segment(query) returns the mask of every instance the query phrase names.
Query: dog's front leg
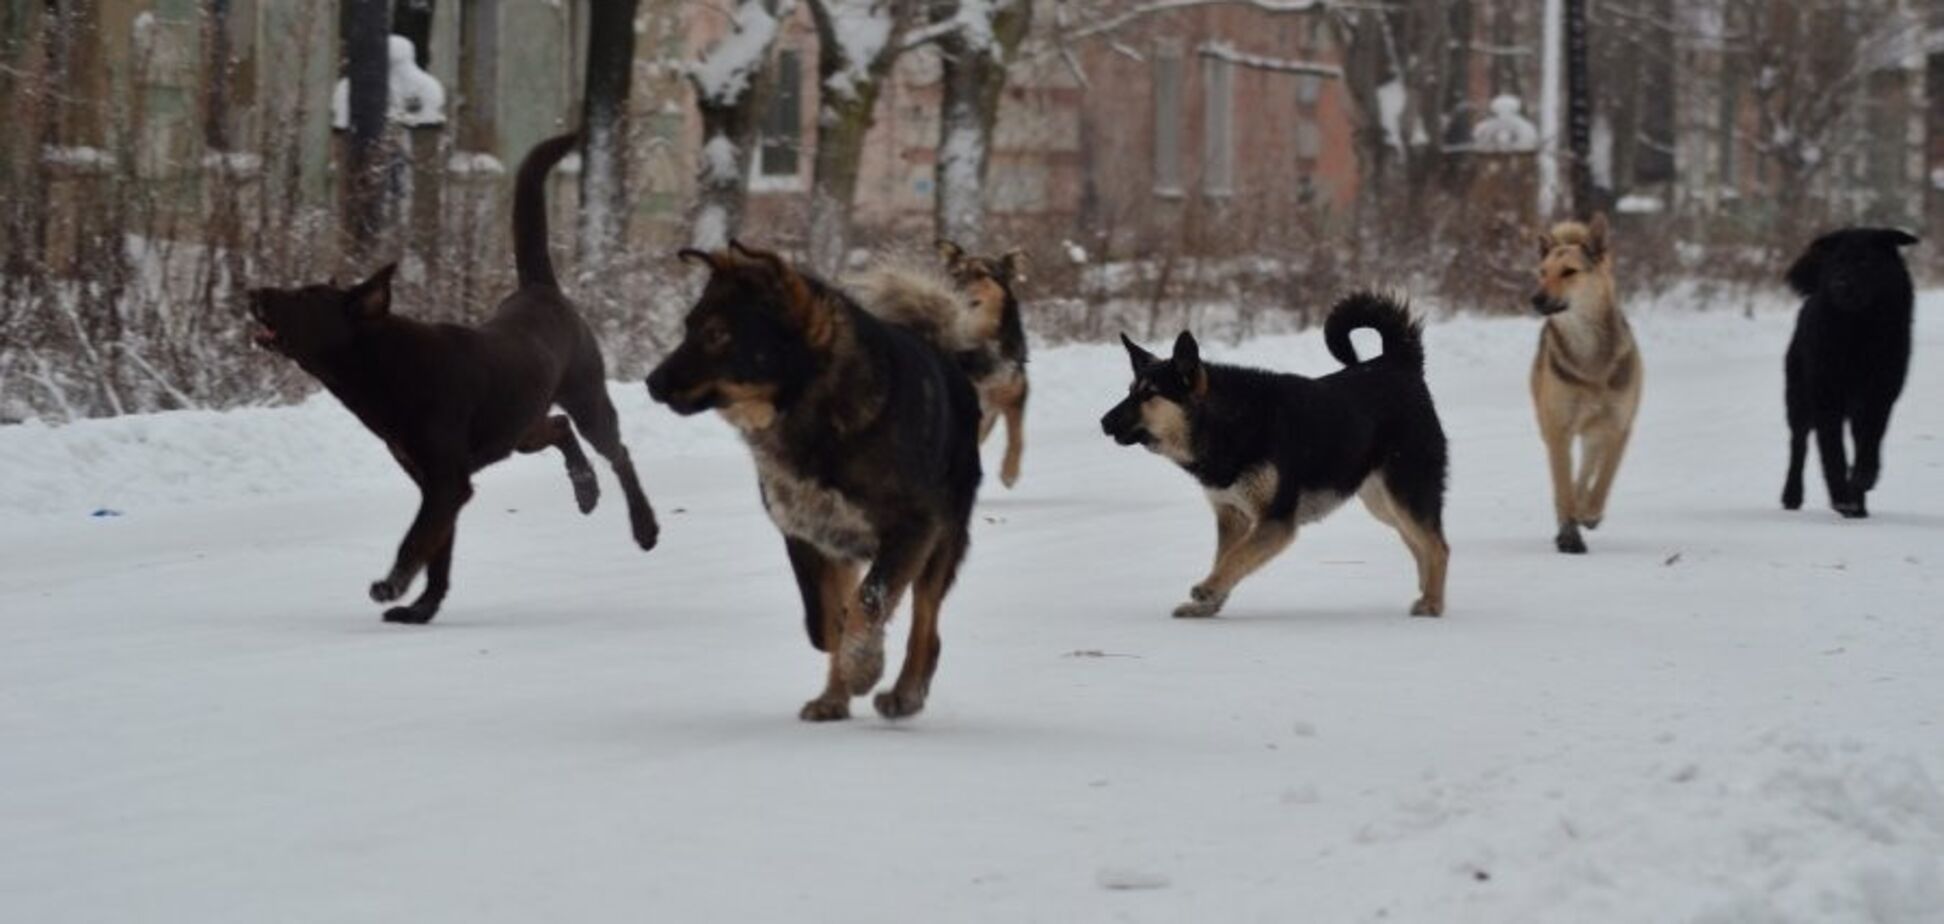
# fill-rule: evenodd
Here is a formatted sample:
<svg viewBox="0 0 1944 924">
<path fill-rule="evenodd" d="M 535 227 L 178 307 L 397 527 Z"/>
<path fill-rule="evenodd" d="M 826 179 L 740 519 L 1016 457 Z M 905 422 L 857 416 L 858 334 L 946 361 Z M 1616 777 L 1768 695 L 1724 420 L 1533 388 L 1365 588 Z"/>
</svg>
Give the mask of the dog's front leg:
<svg viewBox="0 0 1944 924">
<path fill-rule="evenodd" d="M 1202 618 L 1216 615 L 1236 585 L 1287 547 L 1296 535 L 1295 522 L 1287 515 L 1267 517 L 1256 522 L 1246 535 L 1235 542 L 1225 554 L 1220 555 L 1209 576 L 1191 591 L 1191 600 L 1178 606 L 1172 614 L 1177 618 Z"/>
<path fill-rule="evenodd" d="M 1846 518 L 1856 518 L 1868 516 L 1861 497 L 1852 493 L 1849 467 L 1844 439 L 1844 413 L 1840 404 L 1834 401 L 1827 401 L 1817 410 L 1816 433 L 1819 459 L 1829 499 L 1834 510 Z"/>
<path fill-rule="evenodd" d="M 459 510 L 472 496 L 473 490 L 467 476 L 444 470 L 429 470 L 422 488 L 422 498 L 419 510 L 400 545 L 393 567 L 386 577 L 372 583 L 369 594 L 375 602 L 389 603 L 401 597 L 434 554 L 451 540 Z"/>
<path fill-rule="evenodd" d="M 893 531 L 880 540 L 877 556 L 847 607 L 842 643 L 835 649 L 847 687 L 852 696 L 862 696 L 876 686 L 884 671 L 884 640 L 885 628 L 922 564 L 931 554 L 937 532 L 928 524 L 923 527 Z"/>
<path fill-rule="evenodd" d="M 1555 540 L 1557 551 L 1569 554 L 1584 554 L 1587 550 L 1579 530 L 1572 467 L 1571 448 L 1572 434 L 1563 427 L 1542 427 L 1542 436 L 1547 448 L 1558 529 Z"/>
</svg>

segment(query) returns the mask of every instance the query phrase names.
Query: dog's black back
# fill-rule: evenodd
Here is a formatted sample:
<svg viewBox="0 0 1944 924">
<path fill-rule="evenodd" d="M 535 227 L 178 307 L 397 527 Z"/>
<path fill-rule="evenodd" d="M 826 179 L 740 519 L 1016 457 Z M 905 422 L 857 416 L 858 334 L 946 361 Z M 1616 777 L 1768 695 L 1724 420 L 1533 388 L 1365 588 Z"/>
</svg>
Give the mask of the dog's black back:
<svg viewBox="0 0 1944 924">
<path fill-rule="evenodd" d="M 1903 390 L 1912 345 L 1913 285 L 1899 248 L 1918 242 L 1915 237 L 1896 229 L 1852 228 L 1818 237 L 1786 273 L 1790 286 L 1805 298 L 1785 360 L 1785 402 L 1791 433 L 1790 462 L 1782 502 L 1791 510 L 1802 503 L 1802 479 L 1808 436 L 1813 430 L 1832 506 L 1847 517 L 1867 516 L 1864 496 L 1877 482 L 1881 464 L 1881 445 L 1893 405 Z M 1843 428 L 1850 427 L 1857 452 L 1853 469 L 1848 465 Z"/>
</svg>

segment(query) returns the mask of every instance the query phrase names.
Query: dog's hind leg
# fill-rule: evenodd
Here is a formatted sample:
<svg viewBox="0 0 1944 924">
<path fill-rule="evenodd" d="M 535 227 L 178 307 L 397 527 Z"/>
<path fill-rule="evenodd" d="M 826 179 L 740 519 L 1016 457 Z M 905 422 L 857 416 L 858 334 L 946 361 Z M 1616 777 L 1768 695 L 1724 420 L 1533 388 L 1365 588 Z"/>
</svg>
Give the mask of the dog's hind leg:
<svg viewBox="0 0 1944 924">
<path fill-rule="evenodd" d="M 1575 507 L 1575 488 L 1572 471 L 1571 447 L 1572 435 L 1562 427 L 1542 427 L 1542 434 L 1548 453 L 1558 531 L 1554 542 L 1559 552 L 1570 554 L 1584 554 L 1586 547 L 1579 531 Z"/>
<path fill-rule="evenodd" d="M 622 488 L 627 505 L 633 537 L 643 550 L 653 549 L 658 541 L 659 528 L 654 512 L 641 486 L 629 453 L 619 436 L 618 417 L 603 384 L 597 380 L 573 393 L 561 395 L 560 402 L 583 437 L 608 461 Z"/>
<path fill-rule="evenodd" d="M 913 587 L 913 618 L 907 642 L 906 658 L 892 690 L 879 694 L 874 701 L 875 709 L 886 719 L 905 718 L 916 714 L 924 708 L 942 649 L 938 626 L 942 602 L 954 579 L 965 550 L 965 541 L 946 540 L 937 543 Z"/>
<path fill-rule="evenodd" d="M 1216 615 L 1236 585 L 1277 555 L 1293 541 L 1297 529 L 1292 518 L 1285 517 L 1271 517 L 1257 521 L 1246 535 L 1235 541 L 1225 554 L 1220 555 L 1209 576 L 1191 590 L 1191 600 L 1180 605 L 1172 612 L 1175 618 L 1202 618 Z"/>
<path fill-rule="evenodd" d="M 1006 426 L 1006 448 L 1001 470 L 1000 481 L 1005 487 L 1010 488 L 1015 485 L 1019 477 L 1024 445 L 1023 416 L 1027 397 L 1023 384 L 1016 399 L 1008 403 L 1002 410 Z"/>
<path fill-rule="evenodd" d="M 593 470 L 565 416 L 554 415 L 542 419 L 522 437 L 515 449 L 524 454 L 536 453 L 551 447 L 557 447 L 564 458 L 567 472 L 575 494 L 576 503 L 583 514 L 590 513 L 596 508 L 599 491 Z"/>
<path fill-rule="evenodd" d="M 427 568 L 427 583 L 420 595 L 410 605 L 390 608 L 382 617 L 385 622 L 404 624 L 425 624 L 432 621 L 448 591 L 450 570 L 457 529 L 447 534 L 447 540 L 433 552 Z"/>
<path fill-rule="evenodd" d="M 1357 494 L 1373 517 L 1396 530 L 1414 559 L 1418 572 L 1419 596 L 1409 610 L 1413 616 L 1441 616 L 1444 608 L 1445 573 L 1449 555 L 1449 548 L 1440 529 L 1429 524 L 1399 501 L 1382 472 L 1368 477 Z"/>
</svg>

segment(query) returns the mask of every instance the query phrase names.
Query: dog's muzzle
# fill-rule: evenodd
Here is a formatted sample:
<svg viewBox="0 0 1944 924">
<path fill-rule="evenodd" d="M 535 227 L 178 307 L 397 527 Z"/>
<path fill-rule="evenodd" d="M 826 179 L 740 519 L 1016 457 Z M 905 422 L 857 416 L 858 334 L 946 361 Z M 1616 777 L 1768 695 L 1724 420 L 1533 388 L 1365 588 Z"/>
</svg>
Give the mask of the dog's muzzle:
<svg viewBox="0 0 1944 924">
<path fill-rule="evenodd" d="M 1549 316 L 1557 314 L 1566 310 L 1568 306 L 1566 302 L 1552 297 L 1543 292 L 1532 295 L 1531 303 L 1536 312 L 1543 316 Z"/>
<path fill-rule="evenodd" d="M 1124 406 L 1117 406 L 1104 415 L 1101 421 L 1102 431 L 1118 444 L 1124 446 L 1143 444 L 1147 441 L 1147 436 L 1134 413 Z"/>
</svg>

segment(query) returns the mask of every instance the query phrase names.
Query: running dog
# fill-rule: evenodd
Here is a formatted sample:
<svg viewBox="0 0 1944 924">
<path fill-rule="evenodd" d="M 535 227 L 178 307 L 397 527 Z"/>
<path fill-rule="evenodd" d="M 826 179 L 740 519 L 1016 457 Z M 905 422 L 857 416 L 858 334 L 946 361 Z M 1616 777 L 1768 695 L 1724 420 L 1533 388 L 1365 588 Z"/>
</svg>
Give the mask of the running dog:
<svg viewBox="0 0 1944 924">
<path fill-rule="evenodd" d="M 421 504 L 388 573 L 369 587 L 370 598 L 383 605 L 401 598 L 422 570 L 428 573 L 424 591 L 412 603 L 385 611 L 386 622 L 420 624 L 431 622 L 448 591 L 456 522 L 460 510 L 473 494 L 470 475 L 514 452 L 535 453 L 552 446 L 561 451 L 580 511 L 592 512 L 599 496 L 595 477 L 574 430 L 608 460 L 626 498 L 633 538 L 646 551 L 657 544 L 658 525 L 618 431 L 617 416 L 606 391 L 603 359 L 594 335 L 559 287 L 547 248 L 544 181 L 553 166 L 578 145 L 578 134 L 543 141 L 528 154 L 517 174 L 512 221 L 519 288 L 499 304 L 492 319 L 477 327 L 419 322 L 392 314 L 392 265 L 347 290 L 328 283 L 295 289 L 258 289 L 249 293 L 257 343 L 292 360 L 320 382 L 381 439 L 422 492 Z M 557 404 L 567 416 L 549 414 Z"/>
<path fill-rule="evenodd" d="M 754 456 L 761 497 L 769 517 L 781 532 L 800 592 L 810 643 L 829 655 L 826 688 L 802 707 L 799 718 L 816 722 L 849 718 L 850 698 L 870 693 L 884 673 L 884 628 L 909 587 L 915 598 L 905 660 L 893 687 L 873 699 L 879 715 L 897 720 L 923 709 L 942 648 L 938 632 L 939 611 L 969 545 L 969 522 L 981 476 L 977 439 L 980 413 L 977 394 L 949 356 L 919 333 L 938 331 L 959 309 L 959 296 L 947 287 L 907 278 L 865 303 L 768 253 L 733 242 L 723 251 L 682 250 L 680 256 L 707 266 L 711 277 L 686 318 L 684 340 L 646 379 L 651 397 L 685 416 L 713 409 L 739 430 Z"/>
<path fill-rule="evenodd" d="M 1787 282 L 1805 299 L 1787 353 L 1785 403 L 1791 435 L 1788 471 L 1782 501 L 1785 509 L 1798 510 L 1803 500 L 1803 472 L 1809 434 L 1814 431 L 1831 506 L 1845 518 L 1867 517 L 1865 495 L 1876 485 L 1881 465 L 1881 446 L 1893 406 L 1904 386 L 1912 345 L 1913 285 L 1899 248 L 1919 243 L 1916 237 L 1896 229 L 1856 228 L 1820 236 L 1787 271 Z M 1857 451 L 1854 467 L 1846 465 L 1843 430 L 1847 422 Z"/>
<path fill-rule="evenodd" d="M 978 391 L 982 412 L 978 439 L 982 445 L 997 421 L 1003 417 L 1006 425 L 1006 448 L 1000 472 L 1000 482 L 1010 489 L 1018 480 L 1024 445 L 1023 416 L 1028 395 L 1026 340 L 1016 291 L 1025 278 L 1026 260 L 1023 253 L 1015 249 L 995 258 L 970 256 L 956 243 L 941 239 L 936 246 L 954 285 L 970 301 L 960 331 L 965 344 L 953 354 Z"/>
<path fill-rule="evenodd" d="M 1440 523 L 1447 472 L 1447 443 L 1423 375 L 1422 332 L 1402 303 L 1381 295 L 1359 292 L 1337 303 L 1324 324 L 1326 346 L 1346 368 L 1318 378 L 1203 362 L 1193 335 L 1182 332 L 1169 359 L 1155 357 L 1122 335 L 1134 372 L 1128 396 L 1104 415 L 1101 428 L 1120 445 L 1139 444 L 1181 466 L 1202 485 L 1216 518 L 1217 548 L 1213 568 L 1172 615 L 1179 618 L 1216 616 L 1237 584 L 1288 546 L 1302 525 L 1322 519 L 1355 494 L 1378 520 L 1396 529 L 1417 562 L 1419 596 L 1409 610 L 1415 616 L 1442 616 L 1449 549 Z M 1360 363 L 1348 335 L 1357 328 L 1372 328 L 1382 337 L 1383 355 Z"/>
<path fill-rule="evenodd" d="M 1642 360 L 1627 321 L 1618 304 L 1612 267 L 1607 220 L 1602 212 L 1588 224 L 1565 222 L 1537 236 L 1540 254 L 1539 289 L 1530 299 L 1535 310 L 1545 318 L 1529 382 L 1541 436 L 1548 452 L 1557 525 L 1555 545 L 1560 553 L 1583 554 L 1588 551 L 1580 529 L 1596 529 L 1603 519 L 1610 490 L 1628 442 L 1641 397 L 1643 378 Z M 1573 445 L 1579 440 L 1580 460 L 1577 479 L 1573 472 Z"/>
</svg>

